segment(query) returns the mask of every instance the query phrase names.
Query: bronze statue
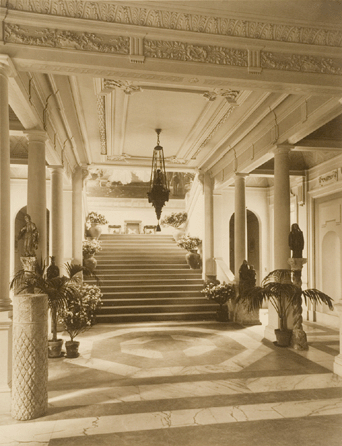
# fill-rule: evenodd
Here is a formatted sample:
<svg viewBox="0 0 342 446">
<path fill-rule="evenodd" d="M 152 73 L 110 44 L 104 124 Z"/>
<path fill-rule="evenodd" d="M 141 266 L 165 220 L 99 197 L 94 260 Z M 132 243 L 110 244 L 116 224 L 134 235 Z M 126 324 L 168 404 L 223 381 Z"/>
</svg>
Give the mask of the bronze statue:
<svg viewBox="0 0 342 446">
<path fill-rule="evenodd" d="M 38 245 L 39 235 L 36 224 L 31 221 L 30 215 L 26 214 L 24 217 L 25 222 L 25 226 L 22 227 L 19 233 L 18 239 L 24 238 L 24 257 L 35 257 L 35 250 L 38 249 Z"/>
<path fill-rule="evenodd" d="M 293 223 L 291 227 L 291 231 L 289 235 L 289 244 L 290 248 L 293 252 L 292 257 L 295 258 L 302 258 L 302 253 L 304 246 L 304 240 L 303 233 L 300 229 L 297 223 Z"/>
<path fill-rule="evenodd" d="M 246 290 L 252 288 L 256 286 L 256 272 L 254 269 L 253 265 L 251 265 L 246 261 L 248 260 L 244 260 L 239 270 L 239 293 L 242 294 Z"/>
</svg>

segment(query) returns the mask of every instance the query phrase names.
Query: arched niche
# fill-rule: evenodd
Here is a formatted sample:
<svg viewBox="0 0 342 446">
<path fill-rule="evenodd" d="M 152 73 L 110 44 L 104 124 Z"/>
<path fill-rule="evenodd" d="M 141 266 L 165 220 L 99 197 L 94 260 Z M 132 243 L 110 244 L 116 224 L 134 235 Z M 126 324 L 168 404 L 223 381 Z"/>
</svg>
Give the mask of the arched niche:
<svg viewBox="0 0 342 446">
<path fill-rule="evenodd" d="M 15 247 L 14 266 L 15 272 L 22 268 L 22 264 L 21 263 L 20 258 L 23 254 L 23 239 L 18 240 L 18 235 L 20 230 L 25 224 L 24 216 L 27 214 L 27 205 L 19 210 L 16 216 L 15 221 Z M 47 253 L 49 253 L 49 217 L 50 213 L 48 209 L 46 210 L 47 232 Z M 43 259 L 46 260 L 48 259 Z"/>
<path fill-rule="evenodd" d="M 252 211 L 248 210 L 247 211 L 247 262 L 253 266 L 257 274 L 257 280 L 260 280 L 260 228 L 259 221 L 256 215 Z M 234 244 L 235 239 L 234 234 L 235 218 L 235 214 L 233 214 L 230 219 L 229 226 L 229 244 L 230 248 L 229 265 L 231 271 L 235 274 Z"/>
</svg>

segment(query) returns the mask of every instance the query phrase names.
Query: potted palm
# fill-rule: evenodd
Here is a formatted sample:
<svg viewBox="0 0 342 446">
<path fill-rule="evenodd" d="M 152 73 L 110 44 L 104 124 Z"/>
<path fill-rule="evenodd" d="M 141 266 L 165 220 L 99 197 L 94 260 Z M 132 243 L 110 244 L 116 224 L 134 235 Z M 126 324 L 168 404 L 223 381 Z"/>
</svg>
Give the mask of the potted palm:
<svg viewBox="0 0 342 446">
<path fill-rule="evenodd" d="M 102 232 L 102 225 L 108 224 L 108 222 L 104 215 L 101 214 L 94 211 L 93 211 L 88 214 L 87 218 L 87 222 L 91 223 L 90 224 L 90 229 L 89 227 L 88 231 L 91 237 L 97 239 L 99 238 Z"/>
<path fill-rule="evenodd" d="M 10 288 L 15 290 L 18 295 L 25 292 L 32 294 L 46 294 L 48 298 L 48 304 L 51 311 L 51 329 L 52 337 L 49 341 L 49 357 L 60 357 L 63 341 L 62 339 L 57 339 L 57 324 L 58 314 L 65 307 L 67 300 L 72 298 L 77 292 L 77 284 L 74 280 L 64 276 L 62 277 L 55 277 L 49 278 L 46 273 L 46 266 L 37 262 L 33 271 L 27 271 L 23 269 L 19 270 L 15 275 L 11 283 Z"/>
<path fill-rule="evenodd" d="M 181 237 L 184 235 L 184 227 L 188 217 L 186 212 L 174 212 L 170 214 L 165 216 L 161 221 L 161 225 L 164 226 L 169 226 L 173 228 L 174 229 L 173 236 L 176 241 Z"/>
<path fill-rule="evenodd" d="M 177 240 L 177 245 L 182 248 L 187 250 L 188 252 L 185 257 L 187 262 L 191 269 L 201 269 L 201 258 L 198 252 L 198 248 L 201 246 L 202 242 L 198 237 L 193 237 L 189 235 L 185 235 Z"/>
<path fill-rule="evenodd" d="M 78 355 L 79 341 L 74 340 L 77 335 L 87 330 L 95 323 L 96 317 L 96 311 L 101 303 L 102 294 L 99 287 L 96 285 L 90 285 L 84 283 L 78 287 L 78 293 L 75 293 L 72 297 L 67 299 L 66 304 L 61 313 L 61 318 L 70 337 L 70 341 L 66 341 L 65 345 L 66 349 L 66 357 L 77 357 Z"/>
<path fill-rule="evenodd" d="M 200 292 L 204 293 L 209 300 L 213 300 L 221 306 L 217 311 L 217 318 L 220 322 L 224 322 L 228 321 L 229 317 L 228 310 L 228 306 L 223 307 L 229 300 L 234 299 L 235 295 L 235 289 L 233 284 L 223 282 L 222 285 L 219 280 L 212 281 L 210 280 L 205 283 L 205 288 Z"/>
<path fill-rule="evenodd" d="M 291 270 L 283 269 L 278 269 L 269 273 L 263 280 L 260 287 L 255 287 L 247 289 L 237 298 L 237 302 L 243 302 L 249 311 L 253 310 L 260 309 L 264 300 L 269 301 L 275 309 L 279 318 L 279 328 L 275 330 L 276 339 L 279 346 L 289 346 L 292 332 L 287 326 L 287 320 L 289 313 L 298 299 L 303 297 L 305 302 L 310 301 L 310 302 L 321 303 L 328 305 L 329 309 L 333 310 L 332 298 L 317 289 L 311 289 L 303 290 L 298 286 L 292 283 L 291 278 Z"/>
</svg>

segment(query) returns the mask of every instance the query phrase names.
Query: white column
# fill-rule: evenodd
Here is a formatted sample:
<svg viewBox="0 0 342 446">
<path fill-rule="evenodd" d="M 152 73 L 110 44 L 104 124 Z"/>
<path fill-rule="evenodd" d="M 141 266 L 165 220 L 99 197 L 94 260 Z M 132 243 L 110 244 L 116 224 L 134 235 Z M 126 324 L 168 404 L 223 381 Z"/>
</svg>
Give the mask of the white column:
<svg viewBox="0 0 342 446">
<path fill-rule="evenodd" d="M 51 178 L 51 219 L 50 217 L 51 225 L 51 255 L 55 257 L 55 261 L 61 272 L 64 264 L 64 224 L 63 201 L 63 166 L 50 166 Z"/>
<path fill-rule="evenodd" d="M 12 366 L 11 359 L 12 354 L 11 350 L 12 330 L 12 304 L 9 293 L 10 273 L 10 210 L 10 150 L 9 127 L 8 78 L 14 68 L 8 56 L 4 55 L 0 55 L 0 210 L 1 208 L 0 217 L 0 359 L 0 391 L 10 391 L 11 371 Z"/>
<path fill-rule="evenodd" d="M 78 166 L 73 174 L 72 179 L 72 254 L 73 260 L 71 261 L 75 264 L 82 264 L 82 243 L 84 230 L 82 206 L 83 198 L 83 176 L 82 167 Z"/>
<path fill-rule="evenodd" d="M 291 256 L 291 254 L 288 240 L 290 231 L 290 187 L 289 164 L 289 148 L 285 148 L 277 147 L 274 151 L 274 242 L 274 269 L 289 269 L 289 265 L 288 260 Z M 278 316 L 272 305 L 268 305 L 268 325 L 265 329 L 265 338 L 275 341 L 274 329 L 278 328 Z"/>
<path fill-rule="evenodd" d="M 213 188 L 214 182 L 212 177 L 211 179 L 210 172 L 205 172 L 203 180 L 204 202 L 204 229 L 203 252 L 203 277 L 204 279 L 210 276 L 216 276 L 216 266 L 214 258 L 214 218 L 213 195 Z"/>
<path fill-rule="evenodd" d="M 238 283 L 239 280 L 239 269 L 242 263 L 246 258 L 246 210 L 245 187 L 245 178 L 248 174 L 239 173 L 235 173 L 235 209 L 234 232 L 234 258 L 235 274 L 235 278 Z"/>
<path fill-rule="evenodd" d="M 27 207 L 27 212 L 31 217 L 32 222 L 36 224 L 39 234 L 39 240 L 38 247 L 36 254 L 38 261 L 47 261 L 47 232 L 46 209 L 46 170 L 45 147 L 45 143 L 47 136 L 44 131 L 34 130 L 26 131 L 28 138 L 28 174 Z"/>
<path fill-rule="evenodd" d="M 336 356 L 334 360 L 333 369 L 334 373 L 340 376 L 342 376 L 342 299 L 335 303 L 334 306 L 336 311 L 338 312 L 340 325 L 339 330 L 339 339 L 340 351 L 339 355 Z"/>
</svg>

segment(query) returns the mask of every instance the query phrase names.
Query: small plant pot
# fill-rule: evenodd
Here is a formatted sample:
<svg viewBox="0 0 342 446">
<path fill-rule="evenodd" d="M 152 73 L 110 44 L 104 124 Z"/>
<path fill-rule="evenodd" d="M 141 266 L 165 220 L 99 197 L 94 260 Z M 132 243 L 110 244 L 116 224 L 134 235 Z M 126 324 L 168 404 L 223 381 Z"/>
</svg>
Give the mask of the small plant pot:
<svg viewBox="0 0 342 446">
<path fill-rule="evenodd" d="M 201 258 L 199 254 L 197 252 L 193 251 L 194 252 L 188 252 L 185 257 L 187 262 L 191 269 L 200 269 L 201 267 Z"/>
<path fill-rule="evenodd" d="M 66 349 L 66 357 L 71 358 L 75 358 L 79 356 L 78 347 L 79 349 L 80 342 L 78 341 L 66 341 L 65 345 Z"/>
<path fill-rule="evenodd" d="M 51 358 L 57 358 L 62 356 L 61 352 L 63 343 L 63 340 L 61 339 L 57 339 L 57 341 L 48 340 L 48 357 Z"/>
<path fill-rule="evenodd" d="M 278 346 L 283 347 L 287 347 L 291 344 L 290 343 L 292 332 L 292 330 L 284 329 L 285 330 L 275 329 L 276 341 Z"/>
</svg>

